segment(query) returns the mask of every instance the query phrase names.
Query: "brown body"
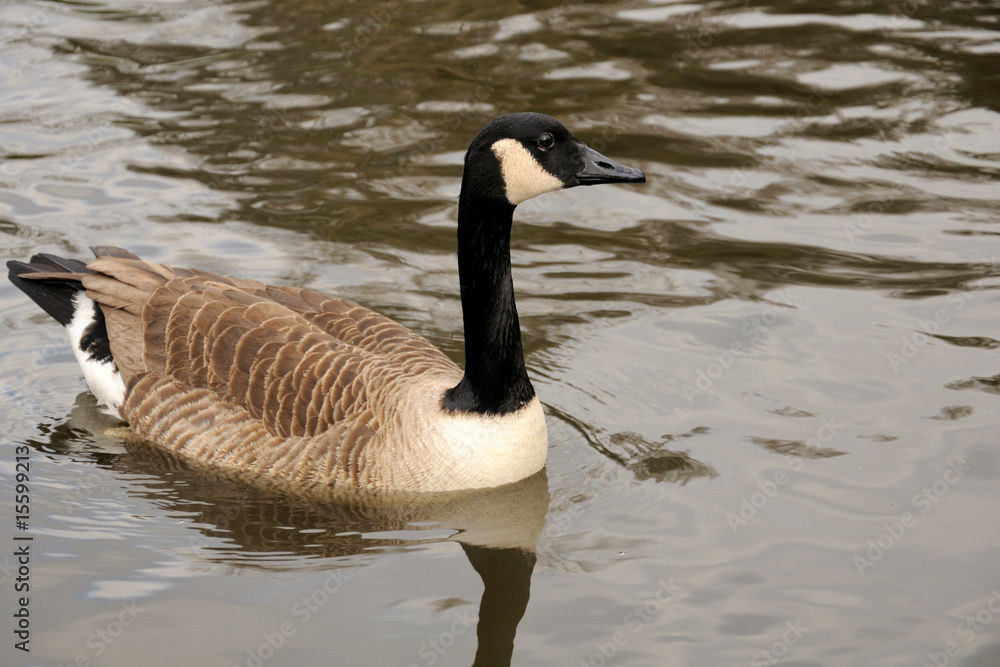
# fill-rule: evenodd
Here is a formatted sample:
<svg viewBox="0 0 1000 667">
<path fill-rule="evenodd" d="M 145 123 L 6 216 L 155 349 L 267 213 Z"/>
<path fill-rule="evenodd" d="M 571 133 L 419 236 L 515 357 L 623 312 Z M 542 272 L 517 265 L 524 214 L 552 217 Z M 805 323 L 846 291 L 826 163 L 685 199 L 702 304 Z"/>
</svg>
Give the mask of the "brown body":
<svg viewBox="0 0 1000 667">
<path fill-rule="evenodd" d="M 545 419 L 525 366 L 511 273 L 510 233 L 515 206 L 526 199 L 561 188 L 595 184 L 645 182 L 642 171 L 618 164 L 584 145 L 559 122 L 544 114 L 522 113 L 496 117 L 475 137 L 466 154 L 458 212 L 458 259 L 466 350 L 465 372 L 423 338 L 395 322 L 355 304 L 314 291 L 228 278 L 197 270 L 172 269 L 144 261 L 124 249 L 95 247 L 96 260 L 88 264 L 44 254 L 8 263 L 9 279 L 66 328 L 86 379 L 98 398 L 116 409 L 140 436 L 184 457 L 258 477 L 272 477 L 305 484 L 406 492 L 447 491 L 498 486 L 528 477 L 544 467 L 547 447 Z"/>
<path fill-rule="evenodd" d="M 545 465 L 545 421 L 537 400 L 513 415 L 489 416 L 445 412 L 439 407 L 442 394 L 461 380 L 462 371 L 427 340 L 394 321 L 348 301 L 307 289 L 271 286 L 194 270 L 172 269 L 145 261 L 118 248 L 95 248 L 99 257 L 75 277 L 104 312 L 112 353 L 127 388 L 119 413 L 139 435 L 182 456 L 256 476 L 274 476 L 297 482 L 375 489 L 433 491 L 494 486 L 524 478 Z M 64 274 L 33 274 L 34 279 L 70 277 Z"/>
</svg>

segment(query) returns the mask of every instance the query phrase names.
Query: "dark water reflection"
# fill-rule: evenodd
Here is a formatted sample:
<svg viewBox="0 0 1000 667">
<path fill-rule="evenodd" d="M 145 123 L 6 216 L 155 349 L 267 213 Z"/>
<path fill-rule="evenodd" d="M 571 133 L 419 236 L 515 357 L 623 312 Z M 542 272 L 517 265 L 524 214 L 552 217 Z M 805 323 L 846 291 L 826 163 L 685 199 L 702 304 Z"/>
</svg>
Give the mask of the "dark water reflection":
<svg viewBox="0 0 1000 667">
<path fill-rule="evenodd" d="M 592 146 L 647 173 L 646 186 L 573 190 L 521 205 L 511 246 L 528 366 L 548 413 L 551 443 L 548 476 L 510 494 L 458 502 L 366 507 L 248 486 L 167 461 L 120 437 L 86 400 L 61 333 L 5 282 L 1 283 L 0 426 L 11 442 L 36 445 L 34 662 L 16 654 L 13 664 L 69 664 L 79 656 L 105 664 L 340 664 L 506 664 L 528 664 L 729 665 L 780 656 L 788 664 L 923 665 L 955 643 L 948 660 L 965 665 L 995 664 L 1000 652 L 1000 622 L 959 625 L 986 606 L 998 582 L 997 457 L 997 222 L 1000 209 L 1000 2 L 735 2 L 365 3 L 181 0 L 68 3 L 16 0 L 0 6 L 0 239 L 10 258 L 48 251 L 84 256 L 88 245 L 114 242 L 161 261 L 339 292 L 410 325 L 462 361 L 453 231 L 462 153 L 480 126 L 497 113 L 530 109 L 555 115 Z M 146 609 L 114 644 L 87 643 L 131 599 Z M 291 609 L 340 571 L 350 575 L 303 624 Z M 260 646 L 288 620 L 295 630 L 263 661 Z M 788 622 L 809 628 L 794 644 L 783 644 Z M 917 519 L 900 537 L 893 527 L 907 511 Z M 655 598 L 666 580 L 679 591 L 664 604 Z M 3 467 L 2 493 L 12 492 L 12 468 Z"/>
<path fill-rule="evenodd" d="M 85 478 L 128 480 L 124 486 L 131 498 L 147 500 L 167 517 L 181 518 L 199 533 L 187 542 L 203 561 L 226 571 L 248 569 L 272 573 L 293 571 L 313 559 L 323 559 L 320 567 L 307 567 L 328 574 L 292 613 L 301 619 L 309 609 L 314 611 L 350 579 L 353 568 L 365 565 L 366 557 L 392 547 L 406 547 L 448 539 L 457 541 L 484 585 L 476 626 L 477 643 L 475 666 L 510 665 L 516 631 L 530 597 L 530 577 L 536 561 L 535 551 L 549 505 L 548 481 L 544 471 L 520 482 L 497 489 L 451 494 L 427 494 L 411 497 L 369 497 L 288 487 L 251 485 L 235 477 L 228 479 L 153 449 L 148 444 L 118 433 L 121 422 L 101 414 L 92 394 L 80 394 L 67 422 L 39 425 L 44 439 L 27 441 L 39 454 L 73 460 L 96 469 Z M 92 445 L 110 437 L 123 437 L 127 451 L 111 453 L 90 450 Z M 86 482 L 82 490 L 63 492 L 64 503 L 84 503 L 91 498 Z M 421 530 L 432 534 L 425 541 L 420 539 Z"/>
</svg>

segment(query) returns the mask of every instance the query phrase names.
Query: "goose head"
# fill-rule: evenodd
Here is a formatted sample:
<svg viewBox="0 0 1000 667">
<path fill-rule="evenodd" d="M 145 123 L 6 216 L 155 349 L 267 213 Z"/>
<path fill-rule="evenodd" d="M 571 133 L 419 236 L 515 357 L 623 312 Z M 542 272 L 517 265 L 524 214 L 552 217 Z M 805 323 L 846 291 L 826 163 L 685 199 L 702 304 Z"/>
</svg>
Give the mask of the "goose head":
<svg viewBox="0 0 1000 667">
<path fill-rule="evenodd" d="M 473 141 L 466 155 L 463 188 L 476 196 L 515 206 L 526 200 L 551 191 L 579 186 L 606 183 L 644 183 L 646 178 L 640 170 L 619 164 L 594 150 L 572 135 L 564 125 L 552 117 L 537 113 L 516 113 L 497 117 L 484 127 Z"/>
<path fill-rule="evenodd" d="M 518 204 L 543 193 L 582 185 L 646 182 L 643 172 L 617 163 L 586 146 L 553 117 L 536 113 L 517 113 L 494 118 L 475 138 L 467 151 L 458 210 L 458 263 L 465 332 L 465 372 L 461 382 L 446 392 L 441 407 L 448 412 L 506 415 L 534 408 L 536 417 L 541 414 L 525 366 L 511 271 L 510 238 L 514 210 Z"/>
</svg>

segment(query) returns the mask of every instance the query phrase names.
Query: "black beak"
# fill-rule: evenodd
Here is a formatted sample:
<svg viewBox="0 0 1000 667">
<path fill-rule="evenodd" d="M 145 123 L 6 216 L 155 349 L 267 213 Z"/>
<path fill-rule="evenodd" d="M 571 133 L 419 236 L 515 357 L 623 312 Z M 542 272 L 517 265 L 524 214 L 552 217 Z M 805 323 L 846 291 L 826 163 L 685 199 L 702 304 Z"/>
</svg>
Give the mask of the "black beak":
<svg viewBox="0 0 1000 667">
<path fill-rule="evenodd" d="M 608 183 L 644 183 L 646 179 L 642 171 L 613 161 L 587 146 L 583 144 L 581 150 L 584 162 L 583 168 L 575 174 L 579 185 L 590 185 Z"/>
</svg>

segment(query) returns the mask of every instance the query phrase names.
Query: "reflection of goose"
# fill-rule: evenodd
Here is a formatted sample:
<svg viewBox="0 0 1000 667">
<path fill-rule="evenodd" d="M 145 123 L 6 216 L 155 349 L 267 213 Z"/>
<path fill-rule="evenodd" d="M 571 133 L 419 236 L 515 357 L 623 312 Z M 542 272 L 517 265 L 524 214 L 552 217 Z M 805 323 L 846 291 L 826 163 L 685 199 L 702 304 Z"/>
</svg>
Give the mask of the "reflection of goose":
<svg viewBox="0 0 1000 667">
<path fill-rule="evenodd" d="M 513 210 L 522 201 L 556 189 L 609 182 L 644 182 L 643 172 L 617 164 L 584 145 L 556 120 L 540 114 L 523 113 L 497 117 L 479 133 L 466 154 L 458 216 L 458 256 L 466 347 L 465 374 L 428 341 L 389 319 L 347 301 L 308 290 L 228 278 L 201 271 L 162 267 L 117 248 L 95 247 L 96 260 L 89 264 L 38 254 L 29 263 L 9 262 L 10 280 L 67 328 L 91 390 L 104 402 L 116 408 L 138 434 L 184 456 L 221 467 L 311 484 L 409 491 L 439 491 L 497 486 L 527 477 L 544 467 L 547 445 L 544 416 L 525 369 L 512 285 L 509 244 Z"/>
<path fill-rule="evenodd" d="M 442 531 L 455 531 L 447 540 L 458 542 L 485 585 L 479 608 L 477 666 L 509 665 L 516 630 L 527 604 L 536 548 L 549 505 L 548 482 L 544 472 L 501 488 L 410 496 L 390 494 L 341 493 L 328 489 L 259 481 L 249 485 L 230 473 L 212 474 L 191 463 L 132 439 L 124 439 L 126 452 L 121 452 L 121 440 L 105 435 L 114 421 L 96 410 L 96 401 L 90 394 L 81 394 L 68 420 L 47 429 L 48 438 L 36 444 L 42 451 L 86 459 L 109 472 L 101 476 L 103 486 L 113 475 L 130 496 L 153 502 L 164 515 L 182 517 L 191 529 L 201 531 L 194 564 L 213 562 L 245 568 L 300 571 L 306 558 L 318 564 L 310 568 L 363 567 L 371 558 L 351 558 L 375 553 L 379 548 L 412 545 L 441 540 Z M 449 581 L 435 582 L 432 595 L 453 596 Z M 184 549 L 182 558 L 191 560 L 191 549 Z"/>
</svg>

